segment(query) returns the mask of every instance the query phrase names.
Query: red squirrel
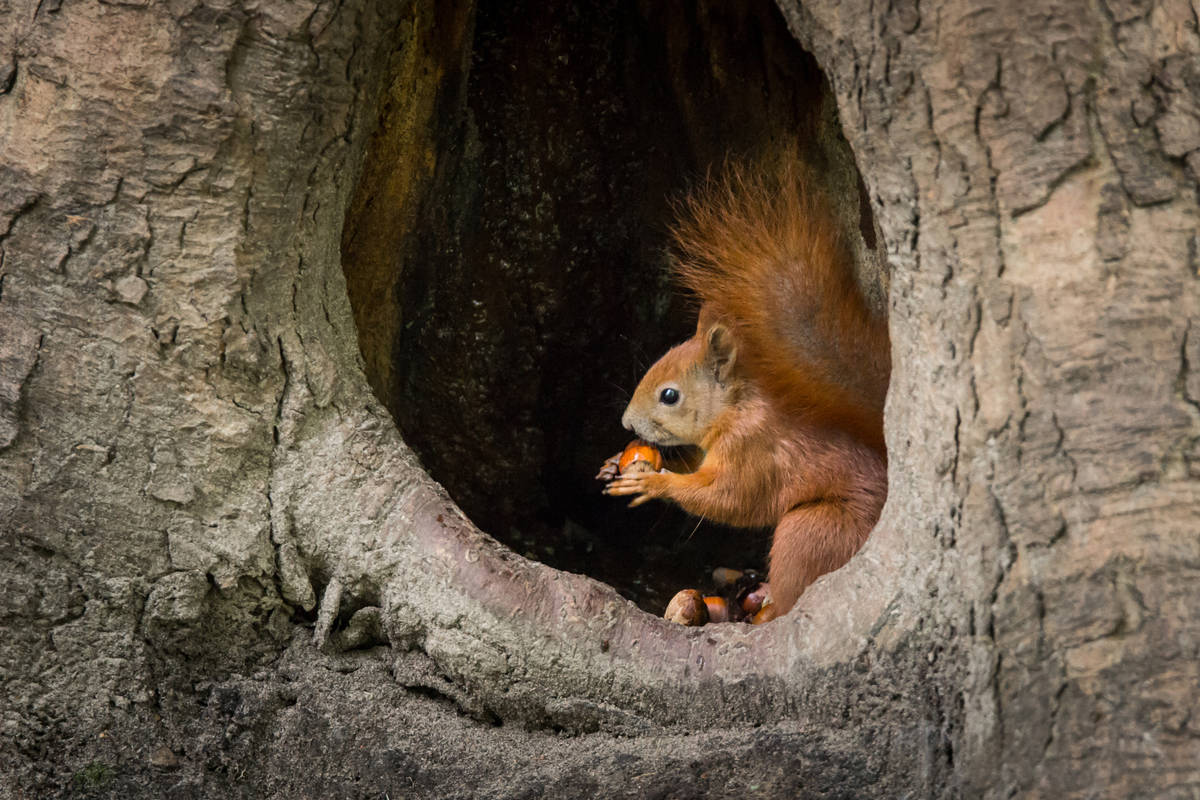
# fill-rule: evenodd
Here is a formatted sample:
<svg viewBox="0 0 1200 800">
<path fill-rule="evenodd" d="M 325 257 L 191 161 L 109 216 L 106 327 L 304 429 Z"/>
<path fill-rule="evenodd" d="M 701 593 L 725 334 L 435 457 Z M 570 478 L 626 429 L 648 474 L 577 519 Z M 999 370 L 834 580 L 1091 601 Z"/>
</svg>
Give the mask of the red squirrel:
<svg viewBox="0 0 1200 800">
<path fill-rule="evenodd" d="M 774 617 L 787 612 L 814 579 L 845 564 L 864 542 L 880 514 L 887 492 L 883 410 L 890 372 L 890 346 L 885 318 L 870 310 L 854 277 L 854 256 L 844 237 L 795 159 L 786 159 L 778 169 L 755 176 L 734 167 L 686 200 L 674 232 L 677 277 L 701 302 L 695 336 L 668 351 L 642 378 L 621 420 L 624 427 L 657 446 L 698 445 L 704 456 L 693 473 L 650 471 L 618 476 L 604 489 L 608 495 L 635 495 L 631 507 L 655 498 L 673 501 L 689 513 L 724 524 L 747 527 L 774 526 L 768 577 Z"/>
</svg>

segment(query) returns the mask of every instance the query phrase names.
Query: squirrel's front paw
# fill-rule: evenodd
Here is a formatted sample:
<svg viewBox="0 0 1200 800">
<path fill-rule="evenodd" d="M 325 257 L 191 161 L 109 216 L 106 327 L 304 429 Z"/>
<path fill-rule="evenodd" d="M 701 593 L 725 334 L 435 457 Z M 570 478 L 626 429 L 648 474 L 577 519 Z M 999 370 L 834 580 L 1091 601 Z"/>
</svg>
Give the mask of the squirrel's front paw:
<svg viewBox="0 0 1200 800">
<path fill-rule="evenodd" d="M 664 489 L 663 483 L 665 478 L 664 474 L 653 472 L 629 472 L 621 475 L 610 482 L 604 489 L 605 494 L 611 496 L 620 496 L 637 495 L 628 506 L 635 507 L 651 499 L 661 496 Z"/>
</svg>

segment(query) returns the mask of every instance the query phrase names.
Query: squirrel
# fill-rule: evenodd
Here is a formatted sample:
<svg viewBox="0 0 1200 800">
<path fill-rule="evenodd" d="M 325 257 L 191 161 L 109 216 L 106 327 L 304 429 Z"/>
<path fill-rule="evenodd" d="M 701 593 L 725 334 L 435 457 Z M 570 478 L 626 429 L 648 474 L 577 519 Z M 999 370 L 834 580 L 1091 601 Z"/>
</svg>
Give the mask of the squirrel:
<svg viewBox="0 0 1200 800">
<path fill-rule="evenodd" d="M 703 457 L 694 472 L 647 471 L 615 477 L 603 490 L 610 496 L 634 496 L 631 507 L 656 498 L 675 502 L 688 513 L 736 527 L 774 527 L 767 571 L 774 617 L 786 613 L 814 579 L 841 566 L 861 547 L 879 517 L 887 492 L 883 410 L 890 374 L 890 344 L 885 317 L 870 310 L 854 276 L 854 254 L 800 163 L 786 157 L 776 170 L 753 172 L 735 165 L 685 200 L 673 231 L 677 279 L 701 302 L 695 334 L 663 355 L 643 376 L 622 416 L 623 426 L 659 446 L 698 445 Z"/>
</svg>

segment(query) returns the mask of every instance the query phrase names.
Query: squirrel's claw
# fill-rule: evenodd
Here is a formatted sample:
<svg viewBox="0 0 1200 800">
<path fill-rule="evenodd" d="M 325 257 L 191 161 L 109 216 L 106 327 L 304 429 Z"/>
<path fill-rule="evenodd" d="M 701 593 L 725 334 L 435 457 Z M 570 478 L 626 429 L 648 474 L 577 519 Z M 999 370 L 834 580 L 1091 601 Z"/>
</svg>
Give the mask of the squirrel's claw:
<svg viewBox="0 0 1200 800">
<path fill-rule="evenodd" d="M 607 481 L 612 481 L 619 475 L 619 461 L 622 453 L 620 452 L 603 461 L 603 464 L 595 478 L 596 480 Z"/>
</svg>

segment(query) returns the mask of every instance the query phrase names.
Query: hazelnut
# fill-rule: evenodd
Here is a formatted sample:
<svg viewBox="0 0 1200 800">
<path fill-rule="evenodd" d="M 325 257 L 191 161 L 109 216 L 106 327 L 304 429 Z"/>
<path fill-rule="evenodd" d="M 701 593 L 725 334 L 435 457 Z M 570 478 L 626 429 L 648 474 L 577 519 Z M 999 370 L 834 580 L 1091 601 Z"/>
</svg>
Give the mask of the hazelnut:
<svg viewBox="0 0 1200 800">
<path fill-rule="evenodd" d="M 731 586 L 735 584 L 742 578 L 744 573 L 740 570 L 733 569 L 725 567 L 718 567 L 713 570 L 712 574 L 712 578 L 716 586 L 723 588 Z"/>
<path fill-rule="evenodd" d="M 663 462 L 661 454 L 654 445 L 639 439 L 629 443 L 621 454 L 618 463 L 618 474 L 636 471 L 659 471 L 662 467 Z"/>
</svg>

